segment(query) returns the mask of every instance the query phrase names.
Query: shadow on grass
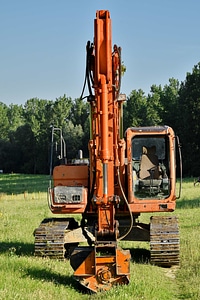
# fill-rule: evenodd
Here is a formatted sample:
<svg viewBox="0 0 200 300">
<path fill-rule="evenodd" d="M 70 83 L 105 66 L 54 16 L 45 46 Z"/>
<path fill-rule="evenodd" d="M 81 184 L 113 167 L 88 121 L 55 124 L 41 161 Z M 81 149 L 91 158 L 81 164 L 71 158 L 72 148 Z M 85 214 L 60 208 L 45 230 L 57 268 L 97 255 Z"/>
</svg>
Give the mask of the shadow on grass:
<svg viewBox="0 0 200 300">
<path fill-rule="evenodd" d="M 67 275 L 65 276 L 51 271 L 45 268 L 39 268 L 34 267 L 30 268 L 26 268 L 26 275 L 24 276 L 29 276 L 34 279 L 44 280 L 45 281 L 52 282 L 55 284 L 61 284 L 65 286 L 67 285 L 83 294 L 92 294 L 90 293 L 92 292 L 85 288 L 78 282 L 74 279 L 73 275 L 69 276 Z M 29 244 L 14 242 L 1 242 L 0 245 L 0 255 L 2 254 L 6 254 L 11 257 L 14 256 L 30 256 L 34 257 L 34 244 Z"/>
<path fill-rule="evenodd" d="M 24 256 L 33 256 L 34 254 L 34 246 L 35 245 L 31 244 L 16 242 L 1 242 L 0 245 L 0 254 L 5 253 L 6 253 L 11 256 L 13 255 Z"/>
<path fill-rule="evenodd" d="M 181 209 L 193 208 L 197 208 L 200 207 L 200 196 L 199 198 L 195 198 L 190 200 L 182 198 L 182 199 L 177 201 L 176 206 L 176 208 Z"/>
<path fill-rule="evenodd" d="M 130 250 L 131 256 L 131 260 L 136 263 L 141 264 L 146 264 L 150 262 L 150 251 L 146 249 L 140 248 L 131 248 Z"/>
<path fill-rule="evenodd" d="M 63 275 L 54 272 L 45 268 L 39 268 L 34 267 L 30 268 L 27 268 L 26 271 L 26 276 L 28 276 L 32 278 L 32 279 L 55 283 L 53 284 L 58 285 L 62 285 L 66 287 L 67 286 L 73 289 L 74 289 L 81 294 L 93 294 L 93 292 L 88 289 L 80 284 L 73 276 L 74 275 Z"/>
<path fill-rule="evenodd" d="M 29 276 L 34 279 L 38 279 L 43 281 L 52 282 L 55 284 L 59 284 L 66 285 L 73 287 L 77 286 L 77 282 L 74 280 L 73 276 L 63 275 L 54 272 L 48 269 L 44 268 L 33 267 L 31 268 L 27 268 L 26 271 L 26 275 Z"/>
</svg>

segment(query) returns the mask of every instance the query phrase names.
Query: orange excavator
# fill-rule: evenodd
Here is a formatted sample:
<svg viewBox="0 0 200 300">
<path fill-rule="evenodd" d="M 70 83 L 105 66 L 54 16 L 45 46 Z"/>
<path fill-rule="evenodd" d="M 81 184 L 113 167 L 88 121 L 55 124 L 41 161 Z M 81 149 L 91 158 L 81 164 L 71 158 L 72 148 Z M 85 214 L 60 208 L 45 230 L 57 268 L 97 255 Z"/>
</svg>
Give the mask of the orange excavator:
<svg viewBox="0 0 200 300">
<path fill-rule="evenodd" d="M 109 11 L 99 10 L 94 21 L 94 43 L 87 42 L 86 78 L 89 94 L 87 100 L 90 105 L 90 122 L 89 159 L 83 158 L 80 150 L 80 156 L 69 163 L 65 156 L 65 144 L 61 129 L 52 127 L 52 143 L 55 130 L 60 130 L 61 150 L 61 164 L 53 168 L 52 184 L 49 188 L 49 206 L 53 214 L 64 214 L 68 217 L 45 219 L 35 231 L 35 255 L 60 259 L 69 258 L 76 279 L 89 290 L 96 292 L 109 289 L 115 284 L 128 284 L 130 279 L 130 251 L 121 249 L 118 241 L 150 241 L 150 259 L 153 264 L 161 266 L 179 265 L 179 236 L 178 221 L 175 215 L 158 214 L 150 217 L 149 225 L 139 222 L 140 213 L 173 212 L 176 204 L 176 152 L 180 154 L 180 144 L 171 127 L 167 126 L 151 127 L 132 127 L 127 129 L 124 135 L 122 126 L 123 104 L 126 95 L 120 94 L 121 72 L 121 48 L 116 46 L 112 47 L 111 21 Z M 74 216 L 75 214 L 79 215 L 79 222 Z"/>
</svg>

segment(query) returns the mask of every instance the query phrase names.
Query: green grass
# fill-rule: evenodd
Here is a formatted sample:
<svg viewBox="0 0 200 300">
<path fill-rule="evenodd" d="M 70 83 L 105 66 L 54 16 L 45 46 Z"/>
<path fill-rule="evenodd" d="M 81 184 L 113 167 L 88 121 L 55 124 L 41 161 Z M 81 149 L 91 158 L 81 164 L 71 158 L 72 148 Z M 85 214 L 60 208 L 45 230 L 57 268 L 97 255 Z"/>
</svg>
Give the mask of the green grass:
<svg viewBox="0 0 200 300">
<path fill-rule="evenodd" d="M 1 174 L 0 179 L 0 295 L 0 299 L 5 300 L 41 300 L 46 299 L 50 300 L 61 299 L 99 299 L 118 300 L 123 299 L 153 300 L 200 299 L 200 242 L 199 238 L 200 218 L 200 185 L 193 188 L 193 180 L 184 180 L 183 185 L 182 197 L 177 202 L 176 214 L 179 218 L 181 238 L 181 264 L 179 269 L 169 268 L 161 268 L 148 264 L 149 255 L 148 251 L 149 247 L 148 243 L 142 243 L 120 242 L 124 248 L 130 248 L 132 256 L 131 269 L 131 277 L 130 284 L 126 286 L 119 286 L 113 287 L 110 291 L 91 295 L 82 290 L 77 282 L 73 279 L 73 271 L 68 262 L 56 261 L 34 257 L 34 239 L 33 232 L 43 219 L 52 215 L 48 208 L 46 191 L 48 184 L 48 176 L 18 175 L 14 174 L 10 175 Z M 150 214 L 145 214 L 141 217 L 148 222 Z"/>
</svg>

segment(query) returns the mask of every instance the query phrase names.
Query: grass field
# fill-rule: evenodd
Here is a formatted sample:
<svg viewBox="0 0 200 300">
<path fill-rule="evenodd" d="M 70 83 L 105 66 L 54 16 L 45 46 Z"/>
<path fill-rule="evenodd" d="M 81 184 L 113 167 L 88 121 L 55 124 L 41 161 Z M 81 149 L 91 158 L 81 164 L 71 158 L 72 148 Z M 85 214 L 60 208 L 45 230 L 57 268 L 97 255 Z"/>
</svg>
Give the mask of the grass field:
<svg viewBox="0 0 200 300">
<path fill-rule="evenodd" d="M 73 272 L 68 261 L 65 262 L 39 258 L 34 257 L 34 241 L 33 232 L 43 219 L 52 215 L 48 208 L 47 201 L 47 196 L 48 176 L 29 176 L 13 174 L 12 175 L 0 174 L 0 300 L 12 300 L 16 299 L 25 300 L 41 300 L 46 299 L 50 300 L 63 299 L 105 299 L 109 300 L 134 299 L 139 300 L 143 299 L 147 300 L 200 299 L 200 241 L 199 237 L 200 219 L 200 185 L 194 188 L 192 179 L 183 180 L 182 198 L 177 201 L 177 208 L 175 214 L 179 217 L 181 240 L 181 264 L 179 269 L 167 268 L 162 268 L 150 265 L 148 262 L 149 252 L 149 245 L 146 243 L 138 243 L 122 242 L 123 248 L 130 248 L 132 253 L 131 270 L 131 277 L 130 284 L 126 286 L 116 286 L 107 292 L 96 294 L 88 294 L 80 288 L 79 284 L 73 279 Z M 148 220 L 150 215 L 145 214 L 141 218 Z"/>
</svg>

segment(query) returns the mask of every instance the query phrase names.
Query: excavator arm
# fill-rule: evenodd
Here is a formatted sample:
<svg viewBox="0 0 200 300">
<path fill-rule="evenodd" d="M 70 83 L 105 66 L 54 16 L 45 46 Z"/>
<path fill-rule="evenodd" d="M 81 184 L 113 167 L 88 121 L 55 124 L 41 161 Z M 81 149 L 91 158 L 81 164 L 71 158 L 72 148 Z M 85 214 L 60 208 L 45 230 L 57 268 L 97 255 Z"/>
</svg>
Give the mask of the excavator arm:
<svg viewBox="0 0 200 300">
<path fill-rule="evenodd" d="M 120 167 L 123 168 L 120 158 L 124 156 L 119 154 L 123 144 L 120 135 L 120 117 L 122 102 L 119 98 L 120 78 L 121 65 L 120 64 L 120 49 L 116 45 L 112 48 L 111 21 L 109 11 L 97 11 L 94 26 L 94 44 L 88 43 L 88 63 L 87 70 L 93 86 L 94 91 L 94 95 L 91 94 L 91 88 L 89 88 L 90 94 L 89 100 L 91 107 L 91 136 L 89 144 L 90 156 L 90 171 L 91 185 L 90 189 L 92 193 L 90 197 L 91 207 L 92 205 L 91 213 L 97 213 L 95 228 L 95 241 L 93 246 L 88 247 L 76 248 L 70 258 L 71 264 L 75 271 L 74 275 L 80 283 L 96 293 L 99 290 L 108 290 L 114 284 L 119 284 L 128 283 L 130 274 L 129 266 L 130 262 L 130 254 L 129 250 L 123 250 L 119 248 L 117 244 L 118 230 L 118 224 L 115 218 L 115 211 L 116 207 L 119 203 L 119 196 L 115 193 L 117 182 L 116 170 Z M 89 215 L 90 211 L 85 212 Z"/>
</svg>

